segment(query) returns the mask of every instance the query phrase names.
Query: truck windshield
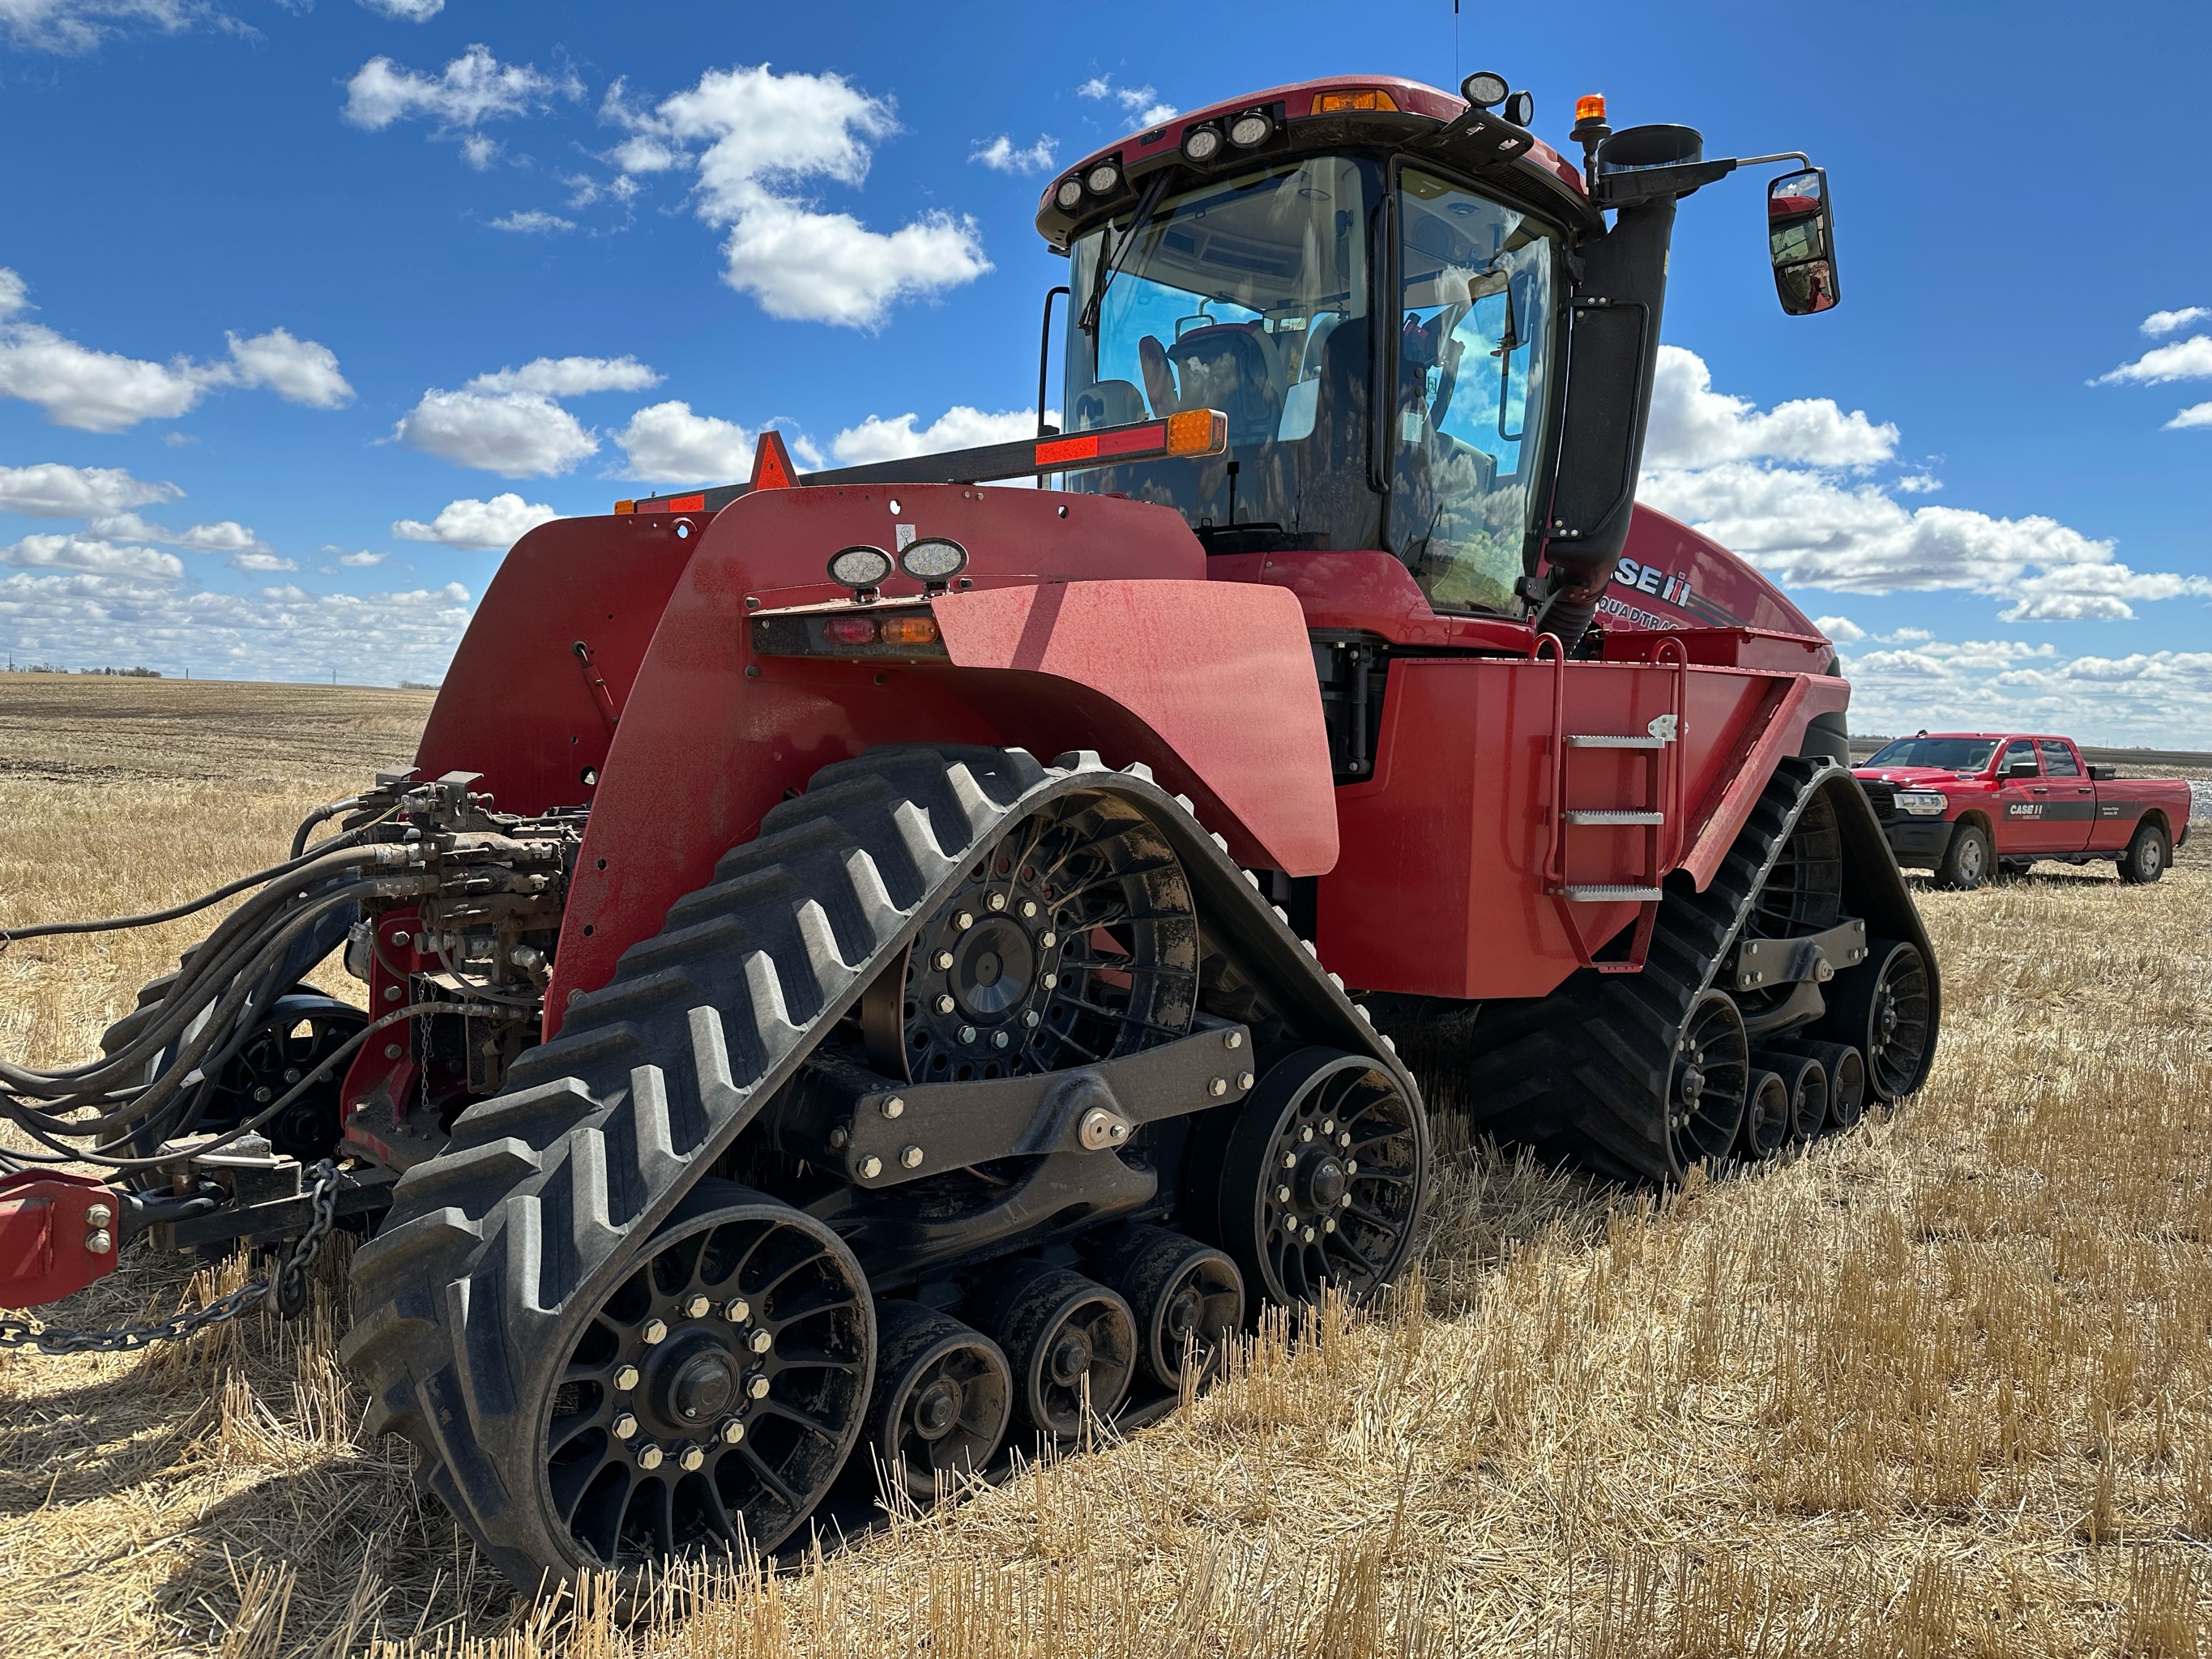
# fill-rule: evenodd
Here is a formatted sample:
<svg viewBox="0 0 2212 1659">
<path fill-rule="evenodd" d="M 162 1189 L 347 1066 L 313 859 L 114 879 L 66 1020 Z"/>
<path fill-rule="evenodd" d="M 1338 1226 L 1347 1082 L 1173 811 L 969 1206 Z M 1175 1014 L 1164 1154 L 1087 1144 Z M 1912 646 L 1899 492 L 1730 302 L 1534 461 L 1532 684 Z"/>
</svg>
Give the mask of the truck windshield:
<svg viewBox="0 0 2212 1659">
<path fill-rule="evenodd" d="M 1998 738 L 1953 737 L 1919 737 L 1893 741 L 1877 751 L 1864 765 L 1868 767 L 1928 768 L 1963 772 L 1978 771 L 1986 767 L 1995 752 Z"/>
<path fill-rule="evenodd" d="M 1127 495 L 1176 507 L 1194 528 L 1249 526 L 1256 545 L 1358 550 L 1382 545 L 1381 498 L 1368 482 L 1369 216 L 1380 188 L 1380 167 L 1356 158 L 1326 156 L 1264 168 L 1168 198 L 1140 227 L 1115 223 L 1077 240 L 1071 252 L 1072 312 L 1095 322 L 1068 330 L 1065 426 L 1071 433 L 1203 407 L 1227 414 L 1231 451 L 1222 457 L 1131 465 L 1068 476 L 1067 489 Z"/>
</svg>

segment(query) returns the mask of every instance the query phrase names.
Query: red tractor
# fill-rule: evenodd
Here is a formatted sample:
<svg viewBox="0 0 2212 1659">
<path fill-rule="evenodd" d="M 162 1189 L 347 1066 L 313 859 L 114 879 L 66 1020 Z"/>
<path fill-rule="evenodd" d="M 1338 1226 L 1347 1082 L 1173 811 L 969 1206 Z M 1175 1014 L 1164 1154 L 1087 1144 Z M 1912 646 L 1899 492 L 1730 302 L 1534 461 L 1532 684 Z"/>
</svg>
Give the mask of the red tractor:
<svg viewBox="0 0 2212 1659">
<path fill-rule="evenodd" d="M 872 1453 L 919 1498 L 1097 1417 L 1161 1410 L 1261 1304 L 1370 1298 L 1408 1259 L 1431 1156 L 1418 1072 L 1480 1130 L 1630 1182 L 1764 1155 L 1917 1088 L 1932 1059 L 1939 996 L 1934 955 L 1849 759 L 1834 651 L 1790 601 L 1724 549 L 1633 504 L 1677 198 L 1734 170 L 1680 126 L 1608 131 L 1599 100 L 1578 111 L 1579 167 L 1531 136 L 1527 95 L 1477 75 L 1458 97 L 1387 76 L 1322 80 L 1211 106 L 1093 155 L 1046 191 L 1037 226 L 1069 262 L 1062 429 L 1012 444 L 799 477 L 771 434 L 747 483 L 643 500 L 535 530 L 508 555 L 459 648 L 412 766 L 317 814 L 251 893 L 81 1067 L 0 1072 L 11 1116 L 64 1158 L 106 1164 L 105 1182 L 29 1166 L 0 1188 L 1 1302 L 34 1303 L 88 1283 L 138 1231 L 168 1246 L 297 1240 L 274 1293 L 297 1297 L 300 1255 L 335 1224 L 361 1228 L 346 1352 L 380 1428 L 412 1439 L 432 1488 L 517 1582 L 787 1540 Z M 1785 309 L 1821 311 L 1837 296 L 1826 178 L 1803 164 L 1772 187 L 1772 249 Z M 301 989 L 308 969 L 341 949 L 365 1007 Z"/>
</svg>

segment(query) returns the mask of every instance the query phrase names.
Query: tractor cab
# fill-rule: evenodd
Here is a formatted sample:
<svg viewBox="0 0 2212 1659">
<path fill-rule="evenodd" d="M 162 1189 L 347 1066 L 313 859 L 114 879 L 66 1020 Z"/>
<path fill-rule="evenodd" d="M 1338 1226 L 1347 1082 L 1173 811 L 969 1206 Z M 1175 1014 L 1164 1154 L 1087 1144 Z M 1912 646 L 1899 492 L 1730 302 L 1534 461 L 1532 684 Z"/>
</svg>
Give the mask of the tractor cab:
<svg viewBox="0 0 2212 1659">
<path fill-rule="evenodd" d="M 1522 613 L 1546 594 L 1538 570 L 1574 573 L 1578 592 L 1610 566 L 1626 530 L 1648 404 L 1675 198 L 1739 165 L 1704 160 L 1698 134 L 1684 127 L 1606 128 L 1601 100 L 1583 100 L 1575 134 L 1589 151 L 1585 172 L 1530 135 L 1531 100 L 1495 76 L 1476 75 L 1458 98 L 1406 80 L 1345 78 L 1276 89 L 1201 110 L 1089 156 L 1044 192 L 1037 228 L 1070 260 L 1061 411 L 1069 435 L 1207 409 L 1226 416 L 1227 447 L 1216 454 L 1146 459 L 1064 476 L 1061 487 L 1173 507 L 1212 553 L 1387 550 L 1402 561 L 1435 610 Z M 1814 310 L 1834 303 L 1824 178 L 1808 169 L 1778 201 L 1772 247 L 1785 307 L 1808 283 L 1783 266 L 1820 258 Z"/>
</svg>

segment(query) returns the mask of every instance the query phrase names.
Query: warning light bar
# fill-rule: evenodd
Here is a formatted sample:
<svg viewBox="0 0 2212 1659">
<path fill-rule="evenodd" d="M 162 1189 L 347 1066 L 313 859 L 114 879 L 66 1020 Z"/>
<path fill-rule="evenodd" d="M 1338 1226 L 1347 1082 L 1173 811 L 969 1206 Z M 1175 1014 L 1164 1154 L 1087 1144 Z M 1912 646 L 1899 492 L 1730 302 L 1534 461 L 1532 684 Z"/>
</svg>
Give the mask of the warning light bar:
<svg viewBox="0 0 2212 1659">
<path fill-rule="evenodd" d="M 1389 93 L 1381 89 L 1325 91 L 1316 94 L 1310 105 L 1313 115 L 1357 111 L 1398 111 L 1399 106 Z"/>
<path fill-rule="evenodd" d="M 1164 417 L 1065 435 L 1028 440 L 805 474 L 783 473 L 796 486 L 980 483 L 1162 459 L 1197 459 L 1222 454 L 1228 449 L 1227 417 L 1222 411 L 1203 409 L 1176 412 Z M 644 514 L 714 512 L 758 488 L 773 488 L 778 469 L 756 467 L 757 482 L 616 503 L 616 512 Z"/>
</svg>

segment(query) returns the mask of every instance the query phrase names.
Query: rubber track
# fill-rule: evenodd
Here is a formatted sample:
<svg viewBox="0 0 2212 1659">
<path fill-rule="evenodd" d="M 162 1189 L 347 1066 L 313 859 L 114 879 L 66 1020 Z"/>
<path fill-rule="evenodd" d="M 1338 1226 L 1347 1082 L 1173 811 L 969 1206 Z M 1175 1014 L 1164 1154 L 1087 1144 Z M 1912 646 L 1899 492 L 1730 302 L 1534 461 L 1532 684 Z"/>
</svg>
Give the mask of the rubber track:
<svg viewBox="0 0 2212 1659">
<path fill-rule="evenodd" d="M 1239 945 L 1260 964 L 1274 995 L 1340 1047 L 1369 1051 L 1419 1100 L 1411 1076 L 1212 836 L 1140 767 L 1117 773 L 1086 750 L 1044 769 L 1023 750 L 896 747 L 824 768 L 805 793 L 771 810 L 757 838 L 725 854 L 710 884 L 673 905 L 662 932 L 626 951 L 607 987 L 573 1000 L 557 1037 L 520 1058 L 503 1093 L 461 1114 L 447 1149 L 401 1179 L 381 1232 L 353 1258 L 355 1323 L 341 1352 L 370 1396 L 368 1430 L 404 1434 L 422 1450 L 430 1485 L 505 1572 L 524 1587 L 576 1568 L 575 1548 L 543 1498 L 538 1414 L 581 1321 L 627 1270 L 637 1248 L 965 874 L 975 849 L 1012 819 L 1069 792 L 1104 789 L 1134 801 L 1174 844 L 1212 916 L 1233 903 Z"/>
<path fill-rule="evenodd" d="M 1601 1174 L 1626 1181 L 1670 1182 L 1686 1174 L 1670 1152 L 1662 1104 L 1671 1079 L 1675 1041 L 1693 1003 L 1708 989 L 1802 812 L 1817 791 L 1849 774 L 1825 760 L 1786 759 L 1778 765 L 1705 892 L 1673 881 L 1659 908 L 1645 969 L 1638 975 L 1607 975 L 1581 969 L 1546 998 L 1487 1004 L 1476 1023 L 1462 1097 L 1477 1130 L 1529 1145 L 1547 1157 L 1571 1158 Z"/>
</svg>

